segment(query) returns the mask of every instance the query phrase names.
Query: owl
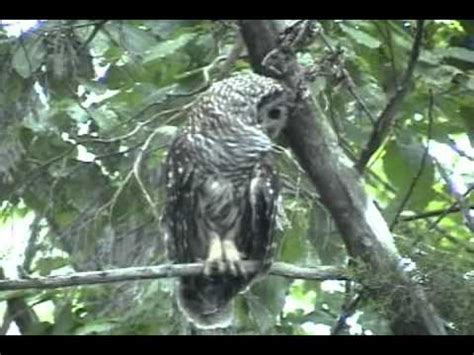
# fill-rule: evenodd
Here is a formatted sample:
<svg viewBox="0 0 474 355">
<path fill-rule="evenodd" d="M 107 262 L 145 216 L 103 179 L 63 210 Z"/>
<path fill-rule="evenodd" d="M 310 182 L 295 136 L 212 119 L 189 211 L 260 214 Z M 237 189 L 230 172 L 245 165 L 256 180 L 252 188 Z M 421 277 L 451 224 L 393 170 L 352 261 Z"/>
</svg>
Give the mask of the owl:
<svg viewBox="0 0 474 355">
<path fill-rule="evenodd" d="M 177 293 L 177 302 L 180 309 L 194 325 L 200 328 L 216 328 L 229 326 L 232 321 L 232 300 L 239 293 L 245 291 L 254 280 L 265 273 L 270 266 L 274 249 L 273 234 L 279 190 L 278 176 L 273 166 L 273 139 L 284 128 L 290 107 L 289 91 L 275 80 L 249 72 L 240 74 L 213 84 L 198 100 L 189 112 L 187 125 L 181 129 L 170 145 L 165 164 L 166 180 L 166 198 L 162 221 L 169 259 L 177 263 L 204 263 L 201 275 L 180 277 Z M 258 272 L 246 272 L 242 265 L 244 259 L 258 262 Z"/>
</svg>

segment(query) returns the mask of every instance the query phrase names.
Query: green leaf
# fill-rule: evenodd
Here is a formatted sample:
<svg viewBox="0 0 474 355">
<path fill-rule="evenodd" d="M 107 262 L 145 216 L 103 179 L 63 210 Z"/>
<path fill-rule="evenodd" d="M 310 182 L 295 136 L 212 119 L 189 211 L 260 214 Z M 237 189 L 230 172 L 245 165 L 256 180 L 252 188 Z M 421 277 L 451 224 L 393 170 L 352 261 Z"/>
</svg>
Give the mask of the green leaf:
<svg viewBox="0 0 474 355">
<path fill-rule="evenodd" d="M 24 78 L 28 78 L 42 65 L 44 60 L 46 56 L 46 52 L 43 41 L 41 37 L 34 37 L 27 40 L 23 44 L 19 43 L 17 47 L 12 59 L 12 65 L 16 72 Z"/>
<path fill-rule="evenodd" d="M 103 81 L 107 87 L 107 88 L 111 90 L 126 89 L 134 85 L 136 77 L 140 77 L 139 73 L 133 73 L 129 67 L 130 66 L 123 66 L 111 65 L 108 69 L 104 77 Z"/>
<path fill-rule="evenodd" d="M 276 322 L 276 316 L 271 313 L 268 309 L 263 302 L 260 301 L 256 298 L 251 295 L 246 294 L 246 298 L 250 313 L 253 319 L 257 325 L 261 333 L 267 332 Z"/>
<path fill-rule="evenodd" d="M 461 117 L 465 125 L 467 133 L 472 145 L 474 146 L 474 107 L 464 106 L 459 109 L 461 110 L 460 111 Z"/>
<path fill-rule="evenodd" d="M 134 54 L 143 54 L 151 47 L 156 44 L 156 39 L 146 31 L 142 30 L 131 24 L 124 21 L 119 22 L 111 22 L 107 25 L 107 29 L 113 39 L 117 43 L 126 50 Z M 103 44 L 102 43 L 102 48 L 105 48 Z"/>
<path fill-rule="evenodd" d="M 66 303 L 56 306 L 55 313 L 55 322 L 52 331 L 52 335 L 65 335 L 70 334 L 75 325 L 75 317 L 71 309 L 71 305 L 68 301 Z"/>
<path fill-rule="evenodd" d="M 375 49 L 380 47 L 382 43 L 381 41 L 365 32 L 344 24 L 339 25 L 343 31 L 351 37 L 358 43 L 363 45 L 371 49 Z"/>
<path fill-rule="evenodd" d="M 175 53 L 175 52 L 179 50 L 186 45 L 198 35 L 195 33 L 185 33 L 174 39 L 168 40 L 160 43 L 150 48 L 147 54 L 143 60 L 143 64 L 148 64 L 157 60 L 160 60 Z"/>
<path fill-rule="evenodd" d="M 448 48 L 439 50 L 439 54 L 440 53 L 445 57 L 447 57 L 457 59 L 465 62 L 474 63 L 474 51 L 465 48 L 459 47 L 452 47 Z"/>
<path fill-rule="evenodd" d="M 77 328 L 74 332 L 75 335 L 82 335 L 103 334 L 107 334 L 114 330 L 120 323 L 116 321 L 112 320 L 99 320 L 94 322 L 90 322 L 81 327 Z"/>
<path fill-rule="evenodd" d="M 41 276 L 45 276 L 49 275 L 51 271 L 58 269 L 67 265 L 68 265 L 68 260 L 63 257 L 43 257 L 37 261 L 35 266 L 38 270 Z"/>
<path fill-rule="evenodd" d="M 397 209 L 401 200 L 407 192 L 420 168 L 421 160 L 426 148 L 415 142 L 401 142 L 400 138 L 399 140 L 390 142 L 385 149 L 386 154 L 383 159 L 384 170 L 391 183 L 396 187 L 399 193 L 390 210 L 393 212 Z M 428 156 L 425 162 L 424 168 L 416 183 L 408 204 L 406 208 L 414 210 L 423 210 L 433 197 L 434 192 L 432 187 L 434 183 L 434 167 L 432 159 Z"/>
<path fill-rule="evenodd" d="M 280 257 L 281 261 L 292 263 L 304 262 L 308 254 L 307 241 L 305 237 L 306 233 L 305 232 L 308 224 L 306 213 L 299 211 L 293 212 L 293 218 L 291 218 L 291 228 L 285 232 L 280 248 Z"/>
<path fill-rule="evenodd" d="M 18 75 L 13 71 L 12 75 L 8 76 L 8 80 L 2 83 L 3 87 L 0 93 L 0 106 L 5 107 L 18 99 L 24 90 L 25 86 L 25 82 L 23 78 Z"/>
<path fill-rule="evenodd" d="M 156 44 L 155 38 L 146 32 L 133 26 L 125 25 L 120 28 L 122 37 L 122 41 L 120 42 L 124 45 L 126 49 L 132 52 L 141 54 L 146 52 L 149 48 Z"/>
<path fill-rule="evenodd" d="M 201 22 L 200 20 L 145 20 L 144 25 L 150 28 L 152 33 L 161 37 L 161 38 L 166 40 L 171 38 L 178 30 L 191 27 Z"/>
<path fill-rule="evenodd" d="M 311 243 L 313 245 L 322 264 L 327 265 L 334 264 L 338 261 L 342 261 L 346 254 L 345 248 L 340 237 L 337 235 L 337 231 L 327 210 L 315 203 L 310 215 L 309 226 L 307 234 L 307 238 Z"/>
<path fill-rule="evenodd" d="M 109 132 L 114 129 L 117 128 L 120 123 L 116 113 L 110 110 L 109 110 L 107 106 L 103 106 L 98 109 L 94 111 L 94 115 L 93 118 L 95 123 L 97 124 L 101 131 L 105 132 Z"/>
<path fill-rule="evenodd" d="M 266 279 L 256 283 L 253 285 L 250 292 L 257 297 L 262 300 L 262 301 L 272 314 L 276 315 L 280 313 L 285 303 L 286 294 L 289 287 L 292 281 L 281 277 L 270 276 L 266 278 Z"/>
</svg>

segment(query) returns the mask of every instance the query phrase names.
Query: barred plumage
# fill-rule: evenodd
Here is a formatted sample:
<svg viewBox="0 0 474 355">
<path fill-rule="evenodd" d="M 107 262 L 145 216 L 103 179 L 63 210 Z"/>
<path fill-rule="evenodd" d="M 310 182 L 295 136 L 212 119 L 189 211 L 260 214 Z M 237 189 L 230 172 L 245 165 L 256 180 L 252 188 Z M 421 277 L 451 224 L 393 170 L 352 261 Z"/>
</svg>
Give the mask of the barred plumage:
<svg viewBox="0 0 474 355">
<path fill-rule="evenodd" d="M 278 178 L 272 167 L 272 139 L 282 129 L 286 121 L 289 102 L 286 89 L 275 80 L 251 73 L 238 75 L 214 84 L 198 101 L 196 105 L 190 112 L 188 125 L 180 131 L 169 149 L 166 165 L 167 173 L 167 198 L 162 222 L 165 229 L 169 258 L 179 263 L 203 261 L 205 265 L 202 276 L 181 277 L 178 294 L 178 303 L 181 309 L 193 323 L 202 328 L 226 327 L 232 319 L 231 304 L 232 298 L 247 287 L 256 276 L 266 271 L 270 265 L 272 252 L 272 238 L 278 192 Z M 255 274 L 244 274 L 240 260 L 252 260 L 261 261 L 260 271 Z"/>
</svg>

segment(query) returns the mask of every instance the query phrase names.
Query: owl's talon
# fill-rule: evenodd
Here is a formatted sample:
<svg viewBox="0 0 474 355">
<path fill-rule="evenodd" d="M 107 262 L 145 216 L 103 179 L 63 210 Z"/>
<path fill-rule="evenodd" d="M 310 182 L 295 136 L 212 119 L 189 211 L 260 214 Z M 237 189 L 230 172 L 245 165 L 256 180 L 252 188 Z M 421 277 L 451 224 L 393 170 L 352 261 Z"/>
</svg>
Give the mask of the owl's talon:
<svg viewBox="0 0 474 355">
<path fill-rule="evenodd" d="M 224 274 L 226 271 L 226 265 L 224 261 L 223 260 L 219 260 L 217 263 L 217 269 L 219 273 L 220 274 Z"/>
<path fill-rule="evenodd" d="M 245 270 L 241 261 L 242 260 L 235 260 L 231 261 L 228 261 L 227 264 L 231 274 L 234 276 L 240 276 L 240 275 L 244 276 L 245 274 Z"/>
<path fill-rule="evenodd" d="M 206 276 L 211 276 L 213 273 L 214 268 L 215 264 L 215 262 L 216 261 L 208 260 L 206 262 L 205 260 L 203 272 Z"/>
<path fill-rule="evenodd" d="M 237 249 L 234 242 L 230 240 L 223 240 L 223 251 L 225 258 L 227 268 L 232 276 L 244 275 L 243 268 L 241 262 L 241 255 Z"/>
<path fill-rule="evenodd" d="M 224 274 L 226 270 L 226 263 L 222 260 L 219 259 L 215 260 L 216 259 L 209 260 L 209 259 L 204 262 L 204 267 L 203 272 L 206 276 L 210 276 L 218 274 Z"/>
<path fill-rule="evenodd" d="M 230 271 L 230 274 L 234 276 L 238 276 L 238 270 L 235 263 L 233 262 L 227 262 L 227 266 L 229 271 Z"/>
</svg>

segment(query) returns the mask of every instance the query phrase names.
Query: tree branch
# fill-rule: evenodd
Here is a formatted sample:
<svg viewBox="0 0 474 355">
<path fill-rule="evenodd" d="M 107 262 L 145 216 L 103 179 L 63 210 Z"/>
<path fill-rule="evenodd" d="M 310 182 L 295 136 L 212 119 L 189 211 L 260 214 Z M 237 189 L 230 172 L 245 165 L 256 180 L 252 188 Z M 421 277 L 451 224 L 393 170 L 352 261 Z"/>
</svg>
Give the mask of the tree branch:
<svg viewBox="0 0 474 355">
<path fill-rule="evenodd" d="M 381 286 L 369 296 L 385 299 L 391 313 L 391 326 L 394 334 L 446 334 L 443 323 L 422 289 L 403 267 L 403 260 L 396 247 L 393 238 L 383 217 L 366 193 L 361 179 L 339 145 L 335 134 L 317 101 L 304 81 L 304 71 L 290 52 L 278 67 L 286 68 L 280 79 L 287 87 L 295 92 L 297 98 L 285 131 L 286 138 L 297 158 L 317 189 L 325 206 L 330 212 L 341 234 L 349 254 L 357 264 L 361 261 L 366 264 L 368 274 L 380 275 Z M 268 53 L 278 48 L 278 39 L 280 32 L 280 21 L 262 20 L 241 20 L 240 24 L 243 37 L 248 49 L 250 62 L 255 72 L 262 74 L 268 73 L 269 69 L 262 66 L 262 62 Z M 394 288 L 402 290 L 403 300 L 399 297 L 393 297 Z M 408 73 L 413 72 L 410 64 Z M 416 50 L 414 54 L 415 60 L 417 56 Z"/>
<path fill-rule="evenodd" d="M 357 92 L 355 83 L 352 77 L 347 69 L 346 69 L 344 64 L 338 57 L 337 51 L 332 46 L 327 39 L 325 35 L 321 31 L 320 37 L 325 45 L 333 56 L 335 57 L 337 62 L 341 69 L 340 68 L 344 81 L 344 86 L 356 101 L 360 107 L 367 115 L 372 124 L 375 124 L 376 119 L 368 107 L 366 103 L 363 99 Z"/>
<path fill-rule="evenodd" d="M 82 51 L 84 49 L 88 46 L 98 33 L 99 31 L 105 24 L 108 20 L 102 20 L 95 24 L 94 28 L 91 33 L 88 37 L 83 43 L 80 48 L 78 52 Z"/>
<path fill-rule="evenodd" d="M 437 226 L 441 221 L 443 219 L 457 207 L 459 211 L 463 212 L 466 208 L 466 207 L 461 205 L 457 199 L 449 208 L 443 211 L 436 220 L 429 224 L 428 228 L 426 229 L 430 230 Z M 461 199 L 463 199 L 469 195 L 474 189 L 474 187 L 470 187 L 462 196 L 461 194 Z"/>
<path fill-rule="evenodd" d="M 411 216 L 402 216 L 400 217 L 400 221 L 407 222 L 421 219 L 425 219 L 438 216 L 446 216 L 447 214 L 456 213 L 461 211 L 461 208 L 454 203 L 449 207 L 445 209 L 439 209 L 426 212 L 418 214 Z M 474 205 L 472 205 L 468 208 L 474 210 Z"/>
<path fill-rule="evenodd" d="M 371 157 L 381 145 L 389 133 L 392 126 L 395 120 L 396 113 L 408 92 L 409 85 L 419 56 L 423 34 L 424 20 L 418 20 L 415 38 L 408 65 L 401 83 L 379 116 L 376 122 L 370 138 L 362 152 L 359 160 L 355 167 L 360 173 L 364 170 Z"/>
<path fill-rule="evenodd" d="M 429 144 L 432 136 L 433 116 L 432 112 L 434 103 L 432 91 L 430 89 L 429 96 L 428 119 L 427 142 L 421 160 L 419 168 L 410 185 L 403 199 L 396 212 L 392 222 L 390 225 L 390 230 L 392 230 L 398 222 L 400 215 L 403 211 L 411 196 L 417 183 L 421 176 L 424 170 L 428 156 L 429 150 Z"/>
<path fill-rule="evenodd" d="M 135 267 L 96 271 L 80 272 L 68 275 L 9 280 L 0 280 L 0 291 L 27 289 L 47 289 L 98 284 L 110 283 L 128 281 L 146 280 L 164 278 L 201 275 L 204 265 L 200 263 L 194 263 L 192 264 L 166 264 L 157 266 L 141 267 Z M 341 268 L 330 266 L 324 266 L 308 268 L 302 267 L 280 262 L 275 262 L 268 273 L 272 275 L 286 277 L 320 281 L 329 280 L 349 280 L 349 274 Z M 244 261 L 243 265 L 245 272 L 254 272 L 258 270 L 258 263 L 253 261 Z"/>
</svg>

